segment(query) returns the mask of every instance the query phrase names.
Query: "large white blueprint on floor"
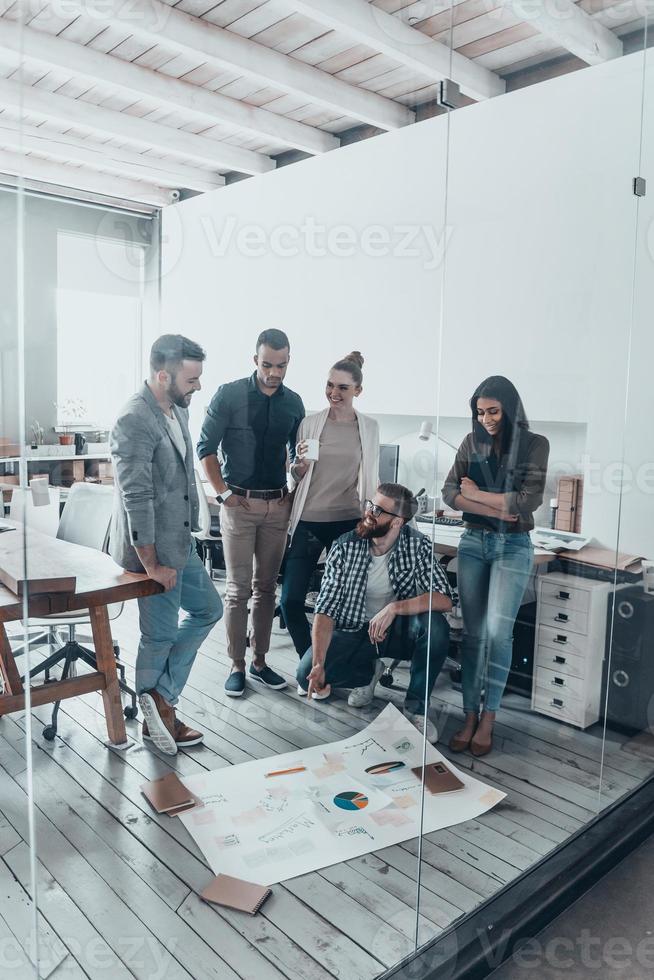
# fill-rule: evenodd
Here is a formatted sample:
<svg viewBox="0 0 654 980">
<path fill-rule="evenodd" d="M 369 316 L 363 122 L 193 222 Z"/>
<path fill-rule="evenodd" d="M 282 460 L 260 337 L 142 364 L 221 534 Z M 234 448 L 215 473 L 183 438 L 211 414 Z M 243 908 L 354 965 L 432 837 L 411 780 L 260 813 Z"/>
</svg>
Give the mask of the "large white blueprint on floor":
<svg viewBox="0 0 654 980">
<path fill-rule="evenodd" d="M 393 705 L 389 705 L 365 730 L 344 740 L 250 762 L 183 779 L 186 786 L 203 800 L 203 806 L 180 816 L 216 874 L 223 873 L 268 886 L 414 838 L 422 832 L 428 833 L 478 817 L 502 800 L 506 794 L 455 768 L 428 742 L 425 762 L 445 761 L 465 785 L 463 790 L 437 796 L 424 791 L 424 816 L 422 784 L 410 769 L 423 765 L 423 737 Z M 301 767 L 304 771 L 271 776 L 265 774 Z"/>
</svg>

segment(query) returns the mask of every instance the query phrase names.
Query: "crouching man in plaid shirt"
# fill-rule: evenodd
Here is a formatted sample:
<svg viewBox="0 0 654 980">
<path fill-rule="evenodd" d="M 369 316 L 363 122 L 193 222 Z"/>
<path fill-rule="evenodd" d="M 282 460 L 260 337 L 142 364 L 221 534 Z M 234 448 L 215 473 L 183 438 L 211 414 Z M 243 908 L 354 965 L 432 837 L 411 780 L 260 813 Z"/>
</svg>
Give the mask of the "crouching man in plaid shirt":
<svg viewBox="0 0 654 980">
<path fill-rule="evenodd" d="M 332 687 L 352 688 L 347 704 L 359 708 L 371 703 L 376 685 L 385 667 L 379 657 L 411 661 L 410 680 L 405 701 L 404 715 L 431 741 L 437 741 L 437 731 L 425 714 L 425 707 L 448 652 L 449 627 L 443 614 L 452 608 L 451 591 L 445 573 L 434 558 L 431 541 L 408 523 L 418 508 L 410 490 L 398 484 L 381 484 L 372 500 L 365 501 L 363 517 L 354 530 L 336 539 L 329 554 L 316 607 L 312 633 L 312 646 L 301 659 L 297 672 L 298 692 L 320 700 L 329 696 Z"/>
</svg>

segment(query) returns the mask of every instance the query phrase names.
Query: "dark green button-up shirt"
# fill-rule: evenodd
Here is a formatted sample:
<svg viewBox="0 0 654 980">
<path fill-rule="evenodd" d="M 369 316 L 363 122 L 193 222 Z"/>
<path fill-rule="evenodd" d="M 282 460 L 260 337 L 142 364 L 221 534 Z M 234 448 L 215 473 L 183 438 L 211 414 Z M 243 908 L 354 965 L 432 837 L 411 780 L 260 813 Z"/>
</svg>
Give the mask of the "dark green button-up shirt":
<svg viewBox="0 0 654 980">
<path fill-rule="evenodd" d="M 282 384 L 272 396 L 266 396 L 259 388 L 255 373 L 250 377 L 221 385 L 212 399 L 205 418 L 197 448 L 199 459 L 220 452 L 223 460 L 222 471 L 226 483 L 252 490 L 274 490 L 286 486 L 286 461 L 288 448 L 291 460 L 295 459 L 295 449 L 298 427 L 305 414 L 304 406 L 299 395 Z"/>
</svg>

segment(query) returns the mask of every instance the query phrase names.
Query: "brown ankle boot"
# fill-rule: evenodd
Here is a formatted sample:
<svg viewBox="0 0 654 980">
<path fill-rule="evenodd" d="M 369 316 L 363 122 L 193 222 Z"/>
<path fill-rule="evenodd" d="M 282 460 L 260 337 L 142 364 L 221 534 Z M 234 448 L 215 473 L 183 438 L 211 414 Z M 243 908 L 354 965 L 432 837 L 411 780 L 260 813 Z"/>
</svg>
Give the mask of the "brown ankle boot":
<svg viewBox="0 0 654 980">
<path fill-rule="evenodd" d="M 469 746 L 475 732 L 477 726 L 478 720 L 477 712 L 466 712 L 464 728 L 454 734 L 449 743 L 449 747 L 452 752 L 459 753 L 465 751 Z"/>
<path fill-rule="evenodd" d="M 489 711 L 482 711 L 476 732 L 470 743 L 470 750 L 473 755 L 477 757 L 483 756 L 489 753 L 493 747 L 493 729 L 495 718 L 495 712 Z"/>
</svg>

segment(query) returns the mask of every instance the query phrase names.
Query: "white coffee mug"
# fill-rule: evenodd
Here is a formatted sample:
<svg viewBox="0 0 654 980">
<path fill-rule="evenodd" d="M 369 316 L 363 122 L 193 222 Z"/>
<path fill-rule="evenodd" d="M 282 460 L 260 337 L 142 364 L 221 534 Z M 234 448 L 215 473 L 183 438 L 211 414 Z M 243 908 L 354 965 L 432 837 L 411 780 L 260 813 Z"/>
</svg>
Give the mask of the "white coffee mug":
<svg viewBox="0 0 654 980">
<path fill-rule="evenodd" d="M 307 449 L 303 459 L 310 461 L 315 461 L 319 459 L 319 439 L 306 439 L 305 441 Z"/>
</svg>

